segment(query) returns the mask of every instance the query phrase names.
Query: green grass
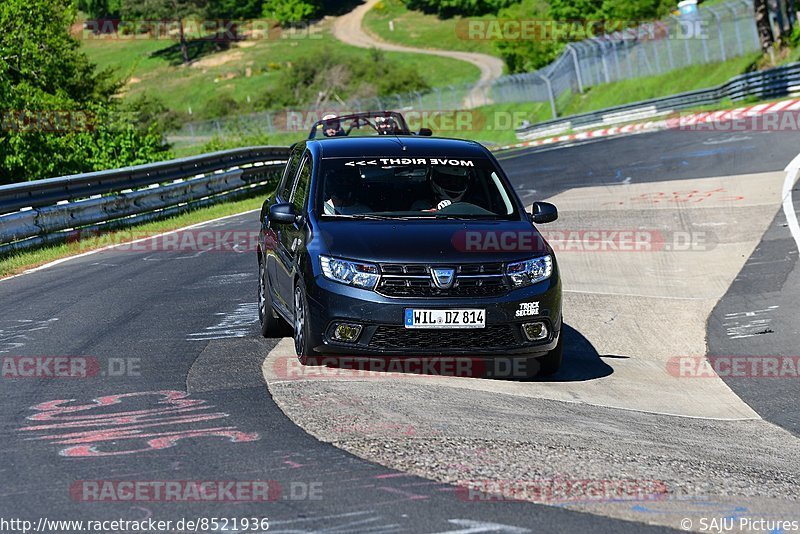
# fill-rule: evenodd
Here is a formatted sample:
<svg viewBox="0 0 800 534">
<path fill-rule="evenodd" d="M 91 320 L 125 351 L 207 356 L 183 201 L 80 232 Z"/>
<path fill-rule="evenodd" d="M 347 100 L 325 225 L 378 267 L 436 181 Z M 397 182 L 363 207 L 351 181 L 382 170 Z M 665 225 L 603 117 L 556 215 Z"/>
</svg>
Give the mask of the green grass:
<svg viewBox="0 0 800 534">
<path fill-rule="evenodd" d="M 431 48 L 470 52 L 478 52 L 500 57 L 490 40 L 471 40 L 465 38 L 466 19 L 455 17 L 451 19 L 440 19 L 435 15 L 430 15 L 417 11 L 408 10 L 400 0 L 383 0 L 365 15 L 363 25 L 370 33 L 387 42 L 420 48 Z M 495 17 L 487 15 L 483 17 L 470 17 L 470 19 L 490 19 Z M 393 23 L 394 30 L 390 32 L 389 21 Z"/>
<path fill-rule="evenodd" d="M 706 88 L 726 82 L 731 78 L 748 70 L 758 58 L 759 54 L 755 54 L 718 63 L 694 66 L 675 70 L 662 75 L 626 80 L 600 85 L 590 88 L 583 94 L 564 94 L 557 102 L 557 108 L 561 117 L 604 109 L 610 107 L 677 94 L 683 92 Z M 533 124 L 553 119 L 549 102 L 526 102 L 524 103 L 486 105 L 474 110 L 488 117 L 487 124 L 495 126 L 478 132 L 470 131 L 458 136 L 494 144 L 506 144 L 518 142 L 514 131 L 524 119 Z"/>
<path fill-rule="evenodd" d="M 322 22 L 319 31 L 301 38 L 254 39 L 235 44 L 228 50 L 209 53 L 188 66 L 176 64 L 173 58 L 156 55 L 175 47 L 175 42 L 170 40 L 132 39 L 82 39 L 82 47 L 91 60 L 101 68 L 111 68 L 121 77 L 129 79 L 124 93 L 126 97 L 147 94 L 158 97 L 172 109 L 181 112 L 191 110 L 196 119 L 211 101 L 225 95 L 232 97 L 243 106 L 235 112 L 244 113 L 255 110 L 253 104 L 277 82 L 278 70 L 287 68 L 300 57 L 318 55 L 325 49 L 339 52 L 345 57 L 364 57 L 370 51 L 341 43 L 331 35 L 329 22 Z M 475 82 L 479 77 L 479 69 L 469 63 L 419 54 L 386 52 L 387 59 L 407 65 L 417 71 L 432 87 Z"/>
<path fill-rule="evenodd" d="M 733 77 L 747 71 L 760 55 L 752 54 L 723 62 L 694 66 L 675 70 L 661 75 L 620 81 L 591 88 L 583 95 L 576 95 L 564 107 L 559 109 L 560 114 L 568 115 L 593 111 L 627 103 L 672 95 L 688 91 L 706 88 L 721 84 Z"/>
<path fill-rule="evenodd" d="M 260 208 L 264 198 L 270 193 L 264 193 L 256 197 L 220 204 L 198 209 L 165 219 L 146 223 L 119 230 L 107 232 L 86 239 L 20 252 L 0 259 L 0 278 L 20 273 L 26 270 L 63 258 L 75 255 L 116 243 L 122 243 L 218 218 Z"/>
</svg>

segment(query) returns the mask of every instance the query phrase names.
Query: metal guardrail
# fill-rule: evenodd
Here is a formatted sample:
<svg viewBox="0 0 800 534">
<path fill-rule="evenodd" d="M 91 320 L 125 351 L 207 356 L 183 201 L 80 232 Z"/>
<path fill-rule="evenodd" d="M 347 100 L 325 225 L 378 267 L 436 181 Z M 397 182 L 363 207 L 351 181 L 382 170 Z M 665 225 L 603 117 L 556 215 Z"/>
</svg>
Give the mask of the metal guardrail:
<svg viewBox="0 0 800 534">
<path fill-rule="evenodd" d="M 191 209 L 250 194 L 275 182 L 288 156 L 288 147 L 250 147 L 150 164 L 0 186 L 0 255 L 49 243 L 63 241 L 88 230 L 111 229 L 169 216 Z"/>
<path fill-rule="evenodd" d="M 565 131 L 585 129 L 667 114 L 673 111 L 695 107 L 718 104 L 727 99 L 735 102 L 750 98 L 764 99 L 779 98 L 800 91 L 800 61 L 772 69 L 739 75 L 718 86 L 679 94 L 666 97 L 637 102 L 591 112 L 538 123 L 515 130 L 518 138 L 522 140 L 531 139 L 547 135 L 556 135 Z"/>
</svg>

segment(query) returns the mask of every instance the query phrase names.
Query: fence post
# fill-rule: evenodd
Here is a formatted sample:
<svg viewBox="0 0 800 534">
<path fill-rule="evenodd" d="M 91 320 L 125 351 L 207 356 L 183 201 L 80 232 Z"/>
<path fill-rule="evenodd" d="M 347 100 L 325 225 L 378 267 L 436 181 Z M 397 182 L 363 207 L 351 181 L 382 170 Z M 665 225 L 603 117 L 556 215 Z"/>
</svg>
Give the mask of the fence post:
<svg viewBox="0 0 800 534">
<path fill-rule="evenodd" d="M 726 55 L 724 37 L 721 18 L 719 13 L 711 7 L 705 8 L 712 13 L 714 17 L 716 22 L 719 41 L 720 50 L 721 58 L 720 58 L 723 63 L 727 59 Z"/>
<path fill-rule="evenodd" d="M 606 83 L 610 83 L 610 78 L 608 64 L 606 57 L 606 53 L 605 42 L 600 41 L 601 53 L 602 64 L 603 64 L 604 75 Z"/>
<path fill-rule="evenodd" d="M 552 113 L 554 119 L 559 117 L 556 108 L 555 96 L 553 92 L 552 85 L 551 81 L 544 75 L 535 72 L 531 74 L 533 74 L 544 81 L 546 85 Z"/>
<path fill-rule="evenodd" d="M 672 45 L 673 39 L 669 37 L 669 29 L 668 32 L 668 37 L 666 42 L 667 48 L 667 52 L 670 69 L 672 71 L 675 67 L 674 62 Z"/>
<path fill-rule="evenodd" d="M 743 44 L 742 42 L 741 35 L 738 22 L 736 9 L 732 6 L 726 5 L 731 11 L 733 16 L 733 23 L 734 27 L 740 56 L 744 54 Z"/>
<path fill-rule="evenodd" d="M 707 35 L 699 35 L 699 28 L 692 28 L 693 35 L 697 35 L 700 40 L 702 44 L 705 63 L 709 63 L 710 62 L 708 46 L 707 39 Z M 702 20 L 705 22 L 705 19 Z"/>
<path fill-rule="evenodd" d="M 611 45 L 612 47 L 616 73 L 617 73 L 617 80 L 621 80 L 623 79 L 621 74 L 619 56 L 620 55 L 615 45 L 619 44 L 619 41 L 615 42 L 612 41 Z M 613 38 L 614 33 L 611 37 Z"/>
<path fill-rule="evenodd" d="M 581 71 L 578 58 L 577 52 L 571 44 L 567 44 L 565 48 L 569 51 L 573 59 L 574 66 L 579 90 L 580 94 L 584 92 L 584 88 L 583 83 Z"/>
<path fill-rule="evenodd" d="M 760 50 L 761 43 L 757 28 L 753 17 L 749 17 L 751 24 L 749 24 L 753 38 L 754 46 L 754 50 Z M 746 14 L 753 6 L 751 0 L 742 0 L 746 10 Z"/>
</svg>

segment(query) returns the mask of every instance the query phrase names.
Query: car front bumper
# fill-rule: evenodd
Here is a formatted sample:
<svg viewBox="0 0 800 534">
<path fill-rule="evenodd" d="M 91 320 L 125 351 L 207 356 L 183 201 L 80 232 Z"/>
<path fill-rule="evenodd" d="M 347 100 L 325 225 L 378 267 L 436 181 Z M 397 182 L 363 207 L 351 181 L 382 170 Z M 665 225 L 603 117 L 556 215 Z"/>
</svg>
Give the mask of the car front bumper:
<svg viewBox="0 0 800 534">
<path fill-rule="evenodd" d="M 560 336 L 562 319 L 560 280 L 555 272 L 550 279 L 524 288 L 512 289 L 499 296 L 476 298 L 408 298 L 387 297 L 372 291 L 344 285 L 319 276 L 306 285 L 313 350 L 321 354 L 365 356 L 433 356 L 450 355 L 484 357 L 510 356 L 539 357 L 556 348 Z M 407 308 L 422 309 L 483 309 L 486 313 L 485 328 L 455 329 L 405 329 L 404 324 L 405 312 Z M 356 342 L 341 342 L 332 338 L 333 325 L 343 323 L 362 325 L 362 330 Z M 545 322 L 550 335 L 540 341 L 527 341 L 521 325 L 537 321 Z"/>
</svg>

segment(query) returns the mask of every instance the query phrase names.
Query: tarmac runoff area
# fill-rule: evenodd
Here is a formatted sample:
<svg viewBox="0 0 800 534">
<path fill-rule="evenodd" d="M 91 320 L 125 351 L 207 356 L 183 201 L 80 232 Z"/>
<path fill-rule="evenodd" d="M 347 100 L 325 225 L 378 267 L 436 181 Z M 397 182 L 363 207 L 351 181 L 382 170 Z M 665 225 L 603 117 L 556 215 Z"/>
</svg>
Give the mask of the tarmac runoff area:
<svg viewBox="0 0 800 534">
<path fill-rule="evenodd" d="M 565 358 L 563 370 L 550 379 L 531 381 L 494 380 L 342 370 L 286 372 L 295 358 L 291 339 L 284 339 L 269 353 L 262 368 L 270 393 L 287 416 L 311 434 L 359 456 L 402 471 L 462 486 L 468 481 L 495 481 L 494 492 L 521 495 L 515 481 L 548 480 L 634 480 L 651 489 L 642 499 L 598 499 L 542 498 L 542 492 L 523 492 L 523 499 L 682 529 L 681 519 L 731 513 L 786 519 L 787 510 L 797 510 L 800 442 L 788 432 L 763 420 L 707 367 L 700 371 L 706 351 L 706 325 L 709 314 L 736 277 L 781 206 L 784 172 L 770 172 L 675 181 L 575 188 L 546 199 L 559 207 L 560 220 L 540 228 L 557 251 L 564 284 Z M 639 250 L 620 250 L 616 231 L 638 236 Z M 601 234 L 612 241 L 603 245 L 583 238 Z"/>
</svg>

